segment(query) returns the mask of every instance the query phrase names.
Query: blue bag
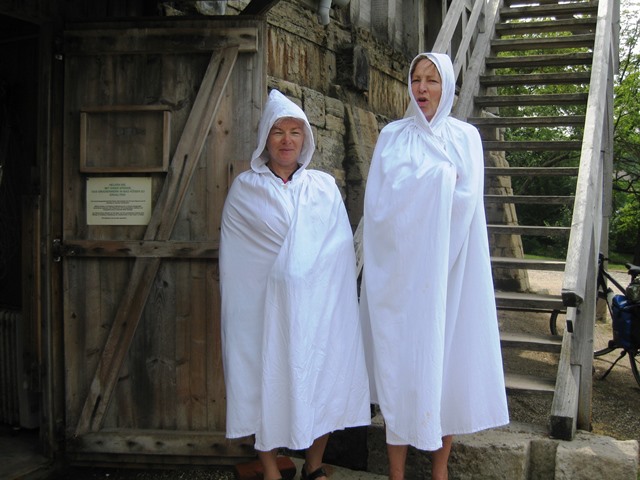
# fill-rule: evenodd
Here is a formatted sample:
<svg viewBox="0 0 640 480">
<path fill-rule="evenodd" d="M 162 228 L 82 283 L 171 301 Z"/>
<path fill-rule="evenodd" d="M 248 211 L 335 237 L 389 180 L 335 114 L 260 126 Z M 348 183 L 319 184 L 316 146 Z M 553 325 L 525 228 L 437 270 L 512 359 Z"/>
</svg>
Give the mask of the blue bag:
<svg viewBox="0 0 640 480">
<path fill-rule="evenodd" d="M 612 310 L 613 338 L 617 345 L 625 349 L 634 350 L 640 347 L 640 304 L 631 304 L 624 295 L 615 295 L 612 300 Z"/>
</svg>

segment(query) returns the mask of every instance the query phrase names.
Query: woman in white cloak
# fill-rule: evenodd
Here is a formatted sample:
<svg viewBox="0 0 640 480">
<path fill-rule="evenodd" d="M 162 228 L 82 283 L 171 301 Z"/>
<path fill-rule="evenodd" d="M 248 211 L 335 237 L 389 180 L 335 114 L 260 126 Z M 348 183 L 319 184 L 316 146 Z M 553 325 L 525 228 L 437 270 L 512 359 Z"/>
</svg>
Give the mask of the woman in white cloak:
<svg viewBox="0 0 640 480">
<path fill-rule="evenodd" d="M 266 480 L 280 479 L 276 458 L 277 448 L 308 449 L 302 475 L 309 480 L 326 476 L 321 464 L 329 432 L 370 423 L 369 389 L 357 303 L 356 266 L 352 232 L 340 192 L 333 177 L 323 172 L 307 169 L 315 150 L 312 131 L 305 113 L 276 89 L 270 92 L 259 126 L 257 147 L 252 156 L 251 169 L 240 174 L 233 183 L 225 203 L 221 225 L 220 262 L 222 304 L 222 342 L 227 401 L 227 438 L 235 438 L 253 435 Z"/>
<path fill-rule="evenodd" d="M 424 450 L 432 450 L 432 478 L 447 478 L 447 465 L 453 435 L 468 433 L 509 423 L 483 201 L 483 150 L 478 132 L 474 127 L 449 116 L 454 100 L 455 80 L 450 58 L 443 54 L 426 53 L 417 56 L 411 64 L 409 78 L 410 104 L 404 118 L 387 125 L 379 135 L 366 185 L 363 233 L 364 262 L 361 311 L 373 402 L 379 404 L 385 423 L 390 479 L 403 479 L 408 445 Z"/>
</svg>

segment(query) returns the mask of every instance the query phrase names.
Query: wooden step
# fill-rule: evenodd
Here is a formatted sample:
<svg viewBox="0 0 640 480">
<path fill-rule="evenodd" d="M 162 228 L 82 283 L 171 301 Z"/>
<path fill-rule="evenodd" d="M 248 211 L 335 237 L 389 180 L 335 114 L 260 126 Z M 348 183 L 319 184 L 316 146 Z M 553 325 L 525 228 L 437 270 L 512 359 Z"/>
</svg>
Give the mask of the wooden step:
<svg viewBox="0 0 640 480">
<path fill-rule="evenodd" d="M 555 141 L 551 142 L 537 141 L 483 141 L 483 147 L 485 151 L 572 151 L 570 150 L 581 151 L 582 143 L 579 141 Z"/>
<path fill-rule="evenodd" d="M 498 203 L 502 204 L 506 203 L 517 204 L 542 205 L 573 205 L 575 198 L 574 196 L 550 196 L 528 195 L 491 195 L 485 194 L 484 199 L 485 203 Z"/>
<path fill-rule="evenodd" d="M 568 72 L 546 73 L 515 75 L 486 75 L 480 77 L 480 83 L 484 86 L 503 86 L 526 85 L 540 85 L 581 84 L 588 85 L 590 82 L 591 72 Z"/>
<path fill-rule="evenodd" d="M 584 126 L 585 116 L 581 115 L 568 115 L 564 116 L 554 116 L 526 117 L 503 117 L 499 116 L 481 117 L 471 117 L 467 119 L 467 122 L 479 127 L 513 128 L 536 127 L 580 126 Z"/>
<path fill-rule="evenodd" d="M 537 236 L 551 236 L 555 237 L 564 236 L 568 236 L 570 232 L 570 227 L 552 226 L 539 226 L 517 225 L 497 225 L 493 224 L 488 226 L 488 230 L 490 234 L 514 235 Z"/>
<path fill-rule="evenodd" d="M 560 295 L 554 295 L 534 293 L 510 292 L 496 290 L 495 295 L 497 309 L 520 311 L 556 311 L 565 312 L 566 308 L 563 303 Z"/>
<path fill-rule="evenodd" d="M 565 32 L 578 33 L 595 31 L 596 21 L 596 17 L 585 17 L 583 18 L 575 18 L 558 20 L 504 23 L 496 24 L 495 29 L 497 36 L 524 35 L 532 34 L 537 35 L 541 33 L 554 33 Z"/>
<path fill-rule="evenodd" d="M 511 373 L 505 373 L 505 384 L 507 392 L 512 393 L 516 393 L 520 392 L 525 393 L 532 393 L 553 394 L 555 389 L 555 379 L 548 379 L 526 375 Z"/>
<path fill-rule="evenodd" d="M 565 54 L 531 55 L 523 56 L 487 57 L 485 61 L 486 67 L 495 69 L 504 68 L 533 68 L 556 66 L 585 65 L 592 65 L 592 53 L 568 53 Z"/>
<path fill-rule="evenodd" d="M 536 270 L 555 271 L 564 271 L 565 265 L 565 261 L 542 259 L 521 258 L 507 257 L 491 257 L 491 267 L 504 268 Z"/>
<path fill-rule="evenodd" d="M 572 94 L 553 94 L 531 95 L 487 95 L 475 97 L 474 101 L 476 106 L 483 107 L 518 106 L 544 106 L 549 105 L 553 106 L 560 105 L 586 105 L 588 97 L 588 93 L 576 93 Z"/>
<path fill-rule="evenodd" d="M 505 6 L 535 6 L 539 5 L 560 4 L 560 3 L 564 4 L 568 3 L 579 4 L 589 4 L 591 0 L 528 0 L 504 0 L 503 2 Z"/>
<path fill-rule="evenodd" d="M 486 176 L 578 176 L 578 167 L 485 167 L 484 172 Z"/>
<path fill-rule="evenodd" d="M 584 4 L 589 4 L 589 1 L 581 0 L 567 2 L 563 0 L 504 0 L 504 5 L 513 7 L 545 5 L 556 5 L 560 3 L 567 4 L 565 3 Z"/>
<path fill-rule="evenodd" d="M 552 37 L 522 38 L 512 39 L 496 39 L 491 42 L 491 48 L 496 52 L 517 51 L 521 51 L 545 49 L 590 48 L 594 46 L 595 34 L 581 34 L 568 36 Z"/>
<path fill-rule="evenodd" d="M 514 7 L 502 7 L 499 11 L 501 20 L 535 18 L 549 17 L 556 19 L 570 17 L 574 15 L 584 16 L 585 15 L 593 15 L 597 14 L 598 6 L 596 2 L 591 2 L 587 3 L 549 4 L 545 5 Z"/>
<path fill-rule="evenodd" d="M 558 335 L 543 335 L 526 333 L 506 332 L 501 332 L 500 335 L 501 346 L 504 348 L 516 348 L 524 350 L 533 351 L 557 353 L 561 352 L 562 336 Z"/>
</svg>

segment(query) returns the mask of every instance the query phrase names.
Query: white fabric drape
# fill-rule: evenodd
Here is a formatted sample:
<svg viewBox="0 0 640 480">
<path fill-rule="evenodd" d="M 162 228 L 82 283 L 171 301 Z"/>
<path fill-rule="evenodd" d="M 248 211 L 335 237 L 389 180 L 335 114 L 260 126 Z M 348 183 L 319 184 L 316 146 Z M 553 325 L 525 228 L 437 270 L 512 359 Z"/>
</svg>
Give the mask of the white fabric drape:
<svg viewBox="0 0 640 480">
<path fill-rule="evenodd" d="M 412 66 L 422 57 L 428 57 L 437 67 L 442 79 L 442 96 L 436 113 L 430 123 L 421 112 L 408 87 L 411 101 L 405 117 L 386 126 L 380 134 L 374 153 L 366 187 L 364 212 L 363 249 L 364 263 L 361 308 L 373 402 L 379 404 L 385 420 L 388 444 L 410 444 L 425 451 L 441 448 L 441 436 L 468 433 L 509 423 L 483 202 L 483 154 L 480 136 L 475 128 L 449 116 L 454 98 L 454 73 L 449 57 L 441 54 L 422 54 L 414 59 Z"/>
<path fill-rule="evenodd" d="M 259 128 L 258 147 L 252 156 L 251 169 L 239 175 L 232 185 L 224 206 L 221 231 L 220 261 L 222 305 L 223 356 L 227 394 L 227 438 L 234 438 L 256 434 L 256 449 L 264 451 L 279 447 L 302 449 L 309 447 L 315 438 L 331 431 L 370 423 L 369 392 L 358 312 L 353 236 L 340 193 L 331 175 L 305 168 L 311 160 L 314 150 L 312 131 L 302 110 L 275 89 L 270 94 Z M 266 140 L 271 126 L 280 117 L 294 117 L 305 121 L 305 139 L 300 158 L 301 167 L 286 184 L 267 169 Z"/>
</svg>

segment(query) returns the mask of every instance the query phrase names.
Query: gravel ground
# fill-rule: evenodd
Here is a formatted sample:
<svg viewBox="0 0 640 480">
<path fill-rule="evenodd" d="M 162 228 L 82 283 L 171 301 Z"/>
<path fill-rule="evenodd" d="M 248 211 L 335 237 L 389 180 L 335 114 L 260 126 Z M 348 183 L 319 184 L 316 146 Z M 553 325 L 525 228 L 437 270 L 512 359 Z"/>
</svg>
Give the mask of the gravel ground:
<svg viewBox="0 0 640 480">
<path fill-rule="evenodd" d="M 594 361 L 594 371 L 592 421 L 592 432 L 621 440 L 640 439 L 640 390 L 631 373 L 628 360 L 624 357 L 605 380 L 598 379 L 615 359 L 617 355 L 613 353 Z M 224 480 L 234 480 L 231 469 L 209 468 L 170 470 L 139 470 L 84 468 L 73 468 L 57 476 L 55 480 Z M 539 374 L 554 378 L 557 366 L 557 354 L 509 351 L 504 349 L 505 370 L 521 373 Z M 509 407 L 512 420 L 546 426 L 552 399 L 544 395 L 532 395 L 516 394 L 509 397 Z M 499 319 L 501 328 L 512 331 L 536 333 L 549 333 L 549 316 L 545 314 L 526 314 L 511 312 L 500 312 Z M 531 289 L 539 291 L 546 290 L 552 294 L 561 292 L 561 274 L 556 272 L 530 272 Z M 605 340 L 611 336 L 610 323 L 597 325 L 597 335 Z M 627 280 L 627 273 L 621 272 L 615 275 L 624 285 Z M 564 323 L 564 316 L 559 316 L 558 323 L 561 330 Z"/>
</svg>

